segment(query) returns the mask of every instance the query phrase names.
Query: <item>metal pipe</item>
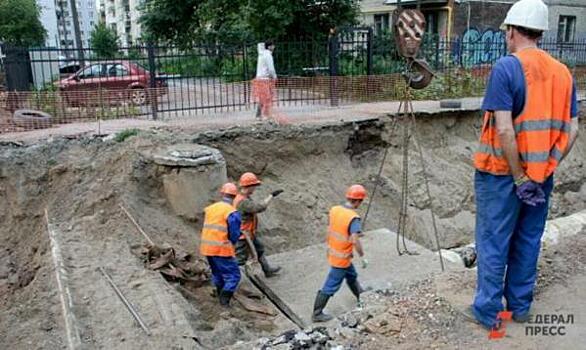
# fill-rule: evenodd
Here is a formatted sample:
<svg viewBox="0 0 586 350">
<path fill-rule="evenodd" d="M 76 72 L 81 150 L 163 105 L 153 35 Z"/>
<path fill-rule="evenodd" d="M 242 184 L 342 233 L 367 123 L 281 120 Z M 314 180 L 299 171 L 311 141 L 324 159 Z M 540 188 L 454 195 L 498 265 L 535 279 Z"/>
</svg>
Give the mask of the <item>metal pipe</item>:
<svg viewBox="0 0 586 350">
<path fill-rule="evenodd" d="M 137 312 L 126 298 L 115 284 L 109 275 L 103 267 L 99 267 L 99 270 L 104 276 L 116 293 L 125 306 L 135 319 L 146 334 L 150 337 L 151 333 L 148 327 Z"/>
</svg>

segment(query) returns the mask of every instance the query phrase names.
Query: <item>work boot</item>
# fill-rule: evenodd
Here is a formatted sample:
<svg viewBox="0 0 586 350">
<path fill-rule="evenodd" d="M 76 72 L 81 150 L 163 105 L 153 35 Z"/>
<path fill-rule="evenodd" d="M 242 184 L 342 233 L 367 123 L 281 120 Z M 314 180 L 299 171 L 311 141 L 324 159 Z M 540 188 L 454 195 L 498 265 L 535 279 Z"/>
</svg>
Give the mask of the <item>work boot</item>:
<svg viewBox="0 0 586 350">
<path fill-rule="evenodd" d="M 362 309 L 363 305 L 360 299 L 360 294 L 366 291 L 361 287 L 361 286 L 357 279 L 351 283 L 347 283 L 353 295 L 356 297 L 357 301 L 357 306 Z"/>
<path fill-rule="evenodd" d="M 313 322 L 326 322 L 334 318 L 333 317 L 323 312 L 323 308 L 324 309 L 328 301 L 331 296 L 325 294 L 320 291 L 318 291 L 314 304 L 312 319 Z"/>
<path fill-rule="evenodd" d="M 230 301 L 233 296 L 234 293 L 229 291 L 222 290 L 220 293 L 219 297 L 220 305 L 222 305 L 224 307 L 229 307 L 230 305 Z"/>
<path fill-rule="evenodd" d="M 281 269 L 281 267 L 277 266 L 271 267 L 268 262 L 264 256 L 260 257 L 259 258 L 259 263 L 260 263 L 265 276 L 265 277 L 269 278 L 275 276 Z"/>
</svg>

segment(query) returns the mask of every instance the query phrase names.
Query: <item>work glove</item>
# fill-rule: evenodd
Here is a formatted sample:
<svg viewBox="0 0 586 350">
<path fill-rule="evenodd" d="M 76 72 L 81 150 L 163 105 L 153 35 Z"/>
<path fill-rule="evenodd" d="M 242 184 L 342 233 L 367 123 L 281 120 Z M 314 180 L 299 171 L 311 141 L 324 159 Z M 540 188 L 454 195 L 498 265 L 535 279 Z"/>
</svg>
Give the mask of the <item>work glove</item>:
<svg viewBox="0 0 586 350">
<path fill-rule="evenodd" d="M 360 258 L 360 264 L 363 269 L 366 269 L 368 267 L 369 263 L 367 259 L 365 258 Z"/>
<path fill-rule="evenodd" d="M 284 192 L 284 190 L 280 189 L 278 190 L 276 190 L 272 192 L 272 196 L 275 197 Z"/>
<path fill-rule="evenodd" d="M 545 194 L 540 184 L 530 180 L 526 175 L 521 178 L 515 180 L 516 190 L 516 194 L 521 201 L 526 204 L 532 206 L 536 206 L 541 204 L 546 203 Z"/>
</svg>

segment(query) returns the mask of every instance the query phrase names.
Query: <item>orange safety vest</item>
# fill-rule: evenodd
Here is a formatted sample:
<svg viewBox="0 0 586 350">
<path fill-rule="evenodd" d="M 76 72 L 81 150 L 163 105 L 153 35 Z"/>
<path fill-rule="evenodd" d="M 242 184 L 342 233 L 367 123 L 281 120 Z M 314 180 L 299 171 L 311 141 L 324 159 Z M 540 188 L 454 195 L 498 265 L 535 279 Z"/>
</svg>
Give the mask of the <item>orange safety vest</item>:
<svg viewBox="0 0 586 350">
<path fill-rule="evenodd" d="M 223 202 L 218 202 L 205 208 L 205 215 L 200 248 L 201 255 L 206 256 L 235 257 L 235 250 L 233 244 L 229 241 L 228 224 L 227 222 L 229 215 L 237 210 L 230 204 Z"/>
<path fill-rule="evenodd" d="M 252 216 L 252 219 L 244 221 L 244 215 L 241 225 L 241 229 L 242 233 L 239 239 L 241 240 L 245 239 L 244 233 L 245 231 L 249 233 L 251 239 L 253 239 L 256 232 L 257 227 L 258 223 L 257 216 L 256 214 L 248 214 Z M 239 193 L 234 200 L 233 204 L 236 209 L 238 206 L 243 200 L 249 198 Z"/>
<path fill-rule="evenodd" d="M 526 99 L 523 111 L 513 122 L 522 166 L 528 177 L 535 182 L 542 183 L 554 172 L 562 156 L 568 145 L 571 113 L 572 77 L 566 66 L 556 60 L 543 50 L 537 49 L 526 49 L 514 54 L 520 61 L 524 72 L 526 88 Z M 479 148 L 474 157 L 474 165 L 478 170 L 496 175 L 510 175 L 510 168 L 504 156 L 496 130 L 493 112 L 486 111 L 484 118 Z"/>
<path fill-rule="evenodd" d="M 351 223 L 354 218 L 358 218 L 359 216 L 354 210 L 341 206 L 335 206 L 331 208 L 329 215 L 329 224 L 327 240 L 328 248 L 328 260 L 331 266 L 339 268 L 346 268 L 350 266 L 354 244 L 350 240 L 349 228 Z"/>
</svg>

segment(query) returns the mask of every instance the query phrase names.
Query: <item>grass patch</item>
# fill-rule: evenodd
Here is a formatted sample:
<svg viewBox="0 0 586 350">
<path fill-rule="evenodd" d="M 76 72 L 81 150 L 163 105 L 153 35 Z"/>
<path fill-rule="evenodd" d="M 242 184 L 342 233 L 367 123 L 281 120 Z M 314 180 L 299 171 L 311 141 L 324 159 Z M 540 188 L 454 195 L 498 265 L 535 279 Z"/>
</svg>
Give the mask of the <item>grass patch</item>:
<svg viewBox="0 0 586 350">
<path fill-rule="evenodd" d="M 114 140 L 117 142 L 123 142 L 127 139 L 138 134 L 139 131 L 140 130 L 132 128 L 134 129 L 127 129 L 120 132 L 115 135 Z"/>
</svg>

